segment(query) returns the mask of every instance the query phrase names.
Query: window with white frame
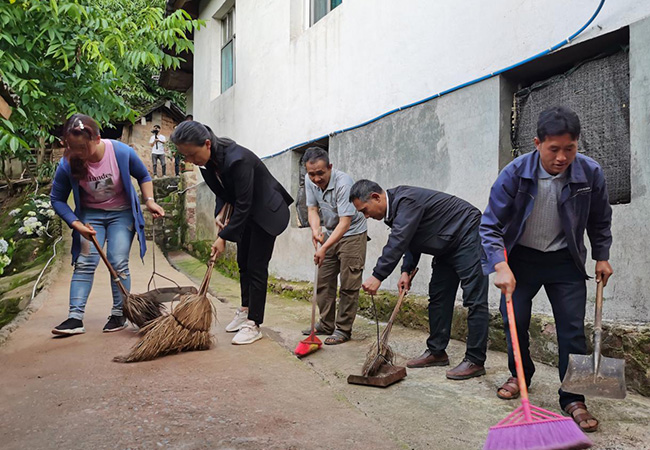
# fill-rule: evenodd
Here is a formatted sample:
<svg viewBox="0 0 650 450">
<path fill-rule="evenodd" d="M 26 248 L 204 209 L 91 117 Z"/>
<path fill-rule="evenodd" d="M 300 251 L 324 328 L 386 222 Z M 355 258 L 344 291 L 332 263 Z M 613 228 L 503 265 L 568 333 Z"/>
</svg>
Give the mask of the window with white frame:
<svg viewBox="0 0 650 450">
<path fill-rule="evenodd" d="M 233 6 L 221 20 L 222 30 L 221 64 L 221 92 L 223 93 L 235 83 L 235 9 Z"/>
<path fill-rule="evenodd" d="M 316 23 L 335 8 L 341 4 L 343 0 L 310 0 L 310 26 Z"/>
</svg>

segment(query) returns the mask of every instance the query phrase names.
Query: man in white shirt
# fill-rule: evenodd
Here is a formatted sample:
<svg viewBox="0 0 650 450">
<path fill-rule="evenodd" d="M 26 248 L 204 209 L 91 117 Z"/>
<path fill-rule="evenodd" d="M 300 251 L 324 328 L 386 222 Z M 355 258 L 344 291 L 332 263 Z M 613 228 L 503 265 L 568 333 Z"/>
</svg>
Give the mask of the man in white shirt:
<svg viewBox="0 0 650 450">
<path fill-rule="evenodd" d="M 160 133 L 160 126 L 155 124 L 152 131 L 152 135 L 149 142 L 152 146 L 152 155 L 153 175 L 157 177 L 157 161 L 161 161 L 160 162 L 162 169 L 162 176 L 164 177 L 166 174 L 166 160 L 165 147 L 166 137 Z"/>
</svg>

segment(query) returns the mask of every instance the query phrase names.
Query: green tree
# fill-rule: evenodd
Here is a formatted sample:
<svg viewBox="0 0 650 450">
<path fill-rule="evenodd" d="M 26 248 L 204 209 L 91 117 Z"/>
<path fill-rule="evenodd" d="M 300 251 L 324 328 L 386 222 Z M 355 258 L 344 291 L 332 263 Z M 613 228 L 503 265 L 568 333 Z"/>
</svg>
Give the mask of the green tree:
<svg viewBox="0 0 650 450">
<path fill-rule="evenodd" d="M 73 113 L 80 112 L 90 115 L 103 125 L 119 120 L 135 120 L 138 107 L 163 91 L 151 81 L 152 75 L 161 69 L 178 68 L 182 59 L 171 55 L 193 50 L 193 43 L 188 37 L 196 29 L 203 25 L 202 21 L 194 20 L 182 9 L 167 16 L 163 15 L 165 0 L 1 0 L 0 5 L 0 75 L 21 98 L 22 104 L 16 108 L 10 120 L 0 119 L 0 158 L 16 156 L 24 159 L 30 156 L 29 148 L 43 149 L 56 138 L 49 133 Z"/>
</svg>

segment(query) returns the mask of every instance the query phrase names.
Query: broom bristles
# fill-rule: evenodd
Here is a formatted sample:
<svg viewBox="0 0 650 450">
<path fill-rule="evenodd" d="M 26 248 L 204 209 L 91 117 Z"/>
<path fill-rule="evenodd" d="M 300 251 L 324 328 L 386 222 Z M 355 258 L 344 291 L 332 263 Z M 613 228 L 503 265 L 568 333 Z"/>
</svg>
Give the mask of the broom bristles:
<svg viewBox="0 0 650 450">
<path fill-rule="evenodd" d="M 484 450 L 552 450 L 585 449 L 589 448 L 593 445 L 571 418 L 563 418 L 544 421 L 490 427 Z"/>
<path fill-rule="evenodd" d="M 376 342 L 371 345 L 371 347 L 368 352 L 361 372 L 365 375 L 373 375 L 377 373 L 382 364 L 387 362 L 391 364 L 394 362 L 394 353 L 391 347 L 386 343 L 381 343 L 381 351 L 377 351 L 379 350 Z"/>
<path fill-rule="evenodd" d="M 209 299 L 204 295 L 189 294 L 183 297 L 178 306 L 168 315 L 160 317 L 144 326 L 141 331 L 144 335 L 139 342 L 135 344 L 128 355 L 115 357 L 114 362 L 135 362 L 151 360 L 164 355 L 186 351 L 203 350 L 208 350 L 211 346 L 213 338 L 209 332 L 213 321 L 214 308 Z"/>
<path fill-rule="evenodd" d="M 148 323 L 160 317 L 165 308 L 163 304 L 151 298 L 133 294 L 129 294 L 124 298 L 123 308 L 124 316 L 132 323 L 140 328 L 142 328 Z"/>
</svg>

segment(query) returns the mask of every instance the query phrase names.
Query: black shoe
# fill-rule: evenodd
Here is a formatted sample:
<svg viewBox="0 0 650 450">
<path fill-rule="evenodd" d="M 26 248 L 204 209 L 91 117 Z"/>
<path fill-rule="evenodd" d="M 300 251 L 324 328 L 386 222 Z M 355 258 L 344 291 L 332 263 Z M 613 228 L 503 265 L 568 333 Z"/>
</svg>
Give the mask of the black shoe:
<svg viewBox="0 0 650 450">
<path fill-rule="evenodd" d="M 82 321 L 78 319 L 68 318 L 64 322 L 52 329 L 52 333 L 56 335 L 70 335 L 81 334 L 85 333 L 85 329 Z"/>
<path fill-rule="evenodd" d="M 102 332 L 112 332 L 119 331 L 127 327 L 126 318 L 123 316 L 116 316 L 112 315 L 108 317 L 108 321 L 104 327 Z"/>
</svg>

